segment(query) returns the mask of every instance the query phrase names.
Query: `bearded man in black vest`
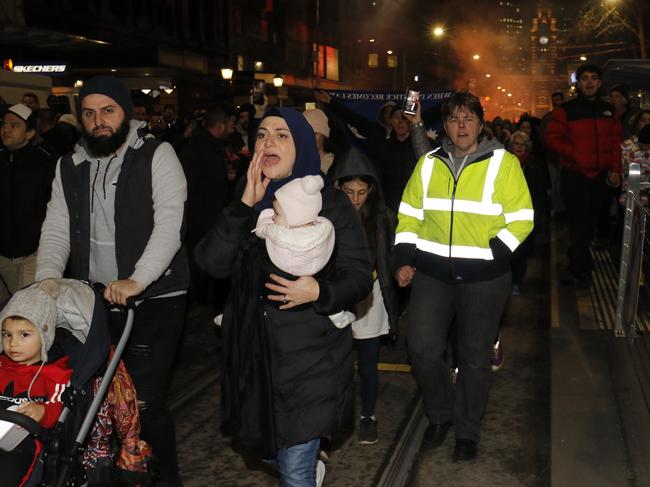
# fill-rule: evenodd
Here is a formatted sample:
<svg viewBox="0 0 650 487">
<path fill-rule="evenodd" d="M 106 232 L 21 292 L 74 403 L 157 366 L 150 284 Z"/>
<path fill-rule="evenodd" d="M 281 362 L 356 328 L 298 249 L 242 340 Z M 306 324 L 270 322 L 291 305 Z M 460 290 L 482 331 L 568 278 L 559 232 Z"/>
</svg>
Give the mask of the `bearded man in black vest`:
<svg viewBox="0 0 650 487">
<path fill-rule="evenodd" d="M 133 107 L 129 92 L 115 77 L 99 76 L 87 81 L 78 96 L 83 130 L 81 139 L 73 154 L 62 157 L 57 166 L 46 217 L 42 229 L 37 262 L 37 279 L 60 278 L 68 266 L 70 277 L 105 284 L 105 300 L 115 305 L 125 305 L 128 298 L 135 297 L 137 306 L 133 331 L 123 358 L 135 384 L 141 417 L 142 437 L 153 449 L 159 479 L 156 485 L 182 485 L 178 471 L 174 424 L 166 400 L 166 392 L 173 358 L 182 329 L 189 276 L 186 252 L 182 244 L 186 198 L 186 182 L 181 165 L 171 145 L 147 135 L 145 122 L 131 120 Z M 121 334 L 125 320 L 124 311 L 112 311 L 110 315 L 114 340 Z"/>
</svg>

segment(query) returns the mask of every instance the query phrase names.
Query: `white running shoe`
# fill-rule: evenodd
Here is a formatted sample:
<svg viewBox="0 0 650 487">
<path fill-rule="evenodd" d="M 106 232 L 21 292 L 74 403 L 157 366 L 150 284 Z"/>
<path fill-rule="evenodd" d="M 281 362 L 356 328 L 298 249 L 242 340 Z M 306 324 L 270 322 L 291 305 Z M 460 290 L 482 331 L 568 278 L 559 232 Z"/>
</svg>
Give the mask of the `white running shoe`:
<svg viewBox="0 0 650 487">
<path fill-rule="evenodd" d="M 323 483 L 326 471 L 325 463 L 321 460 L 320 459 L 317 461 L 316 472 L 316 487 L 321 487 Z"/>
</svg>

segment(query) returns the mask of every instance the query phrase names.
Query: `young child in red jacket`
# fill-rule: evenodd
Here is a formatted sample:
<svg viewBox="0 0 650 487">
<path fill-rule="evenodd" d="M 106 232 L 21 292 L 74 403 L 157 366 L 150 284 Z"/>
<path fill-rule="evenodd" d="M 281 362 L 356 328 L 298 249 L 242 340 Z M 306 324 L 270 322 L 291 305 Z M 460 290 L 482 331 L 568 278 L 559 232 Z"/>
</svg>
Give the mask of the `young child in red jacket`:
<svg viewBox="0 0 650 487">
<path fill-rule="evenodd" d="M 55 301 L 44 291 L 33 286 L 17 292 L 0 313 L 0 320 L 2 331 L 0 362 L 0 407 L 5 408 L 17 405 L 16 411 L 25 415 L 40 423 L 45 428 L 50 428 L 55 425 L 63 406 L 61 398 L 73 371 L 69 370 L 67 357 L 51 357 L 48 362 L 48 353 L 54 340 L 57 312 Z M 21 486 L 30 474 L 42 445 L 29 435 L 11 451 L 0 450 L 0 474 L 3 486 Z"/>
</svg>

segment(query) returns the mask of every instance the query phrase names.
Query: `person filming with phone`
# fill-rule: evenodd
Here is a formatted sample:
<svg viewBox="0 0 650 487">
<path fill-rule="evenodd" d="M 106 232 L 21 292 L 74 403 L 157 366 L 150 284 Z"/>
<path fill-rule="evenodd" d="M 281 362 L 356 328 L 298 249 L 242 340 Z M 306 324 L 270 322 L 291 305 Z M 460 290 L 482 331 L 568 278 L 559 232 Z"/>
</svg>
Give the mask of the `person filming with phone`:
<svg viewBox="0 0 650 487">
<path fill-rule="evenodd" d="M 386 206 L 397 212 L 403 191 L 417 161 L 418 156 L 428 150 L 428 145 L 423 149 L 419 147 L 415 147 L 411 138 L 412 123 L 404 114 L 404 105 L 390 107 L 390 122 L 392 130 L 387 138 L 386 133 L 374 123 L 367 120 L 325 92 L 318 90 L 314 92 L 315 99 L 325 106 L 328 113 L 349 125 L 364 125 L 364 133 L 368 134 L 366 148 L 371 160 L 375 163 L 384 192 Z"/>
</svg>

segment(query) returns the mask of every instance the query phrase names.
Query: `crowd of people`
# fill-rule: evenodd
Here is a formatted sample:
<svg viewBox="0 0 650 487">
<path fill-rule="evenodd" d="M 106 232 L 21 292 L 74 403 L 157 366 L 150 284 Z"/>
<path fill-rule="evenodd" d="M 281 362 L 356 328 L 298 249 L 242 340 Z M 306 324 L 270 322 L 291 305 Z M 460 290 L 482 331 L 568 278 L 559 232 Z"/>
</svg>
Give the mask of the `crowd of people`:
<svg viewBox="0 0 650 487">
<path fill-rule="evenodd" d="M 602 74 L 598 66 L 584 65 L 577 70 L 577 95 L 565 102 L 562 92 L 552 93 L 553 110 L 541 119 L 523 114 L 516 123 L 499 117 L 487 122 L 479 99 L 468 92 L 457 92 L 444 101 L 438 113 L 446 135 L 431 139 L 420 106 L 410 115 L 394 102 L 383 105 L 376 120 L 368 120 L 322 90 L 313 93 L 320 108 L 303 111 L 291 108 L 219 104 L 197 109 L 184 120 L 171 105 L 153 111 L 112 76 L 99 76 L 86 81 L 79 94 L 78 119 L 53 96 L 45 109 L 31 92 L 2 113 L 0 164 L 0 220 L 5 231 L 0 235 L 0 272 L 3 300 L 35 281 L 55 280 L 64 276 L 103 284 L 115 338 L 124 326 L 125 312 L 116 306 L 137 298 L 136 323 L 124 359 L 137 391 L 143 439 L 153 448 L 156 485 L 182 485 L 177 459 L 174 426 L 166 398 L 167 385 L 188 305 L 209 304 L 219 319 L 223 344 L 222 415 L 245 450 L 276 464 L 284 486 L 320 485 L 325 471 L 321 449 L 332 434 L 357 427 L 360 445 L 378 442 L 378 365 L 382 337 L 396 337 L 401 316 L 405 316 L 408 353 L 430 423 L 423 438 L 423 449 L 440 447 L 452 426 L 456 437 L 453 462 L 466 462 L 477 458 L 481 420 L 488 398 L 490 374 L 504 363 L 498 327 L 509 296 L 523 293 L 527 261 L 536 244 L 548 241 L 551 215 L 567 221 L 569 248 L 565 284 L 583 287 L 591 283 L 590 245 L 595 235 L 610 241 L 616 238 L 617 225 L 611 225 L 630 162 L 640 162 L 646 179 L 650 173 L 650 110 L 633 111 L 625 86 L 611 87 L 608 102 L 601 96 Z M 43 341 L 43 317 L 29 315 L 19 309 L 1 322 L 3 350 L 11 350 L 22 328 Z M 354 419 L 353 360 L 356 348 L 360 385 L 361 414 Z M 46 348 L 17 363 L 30 367 L 47 362 Z M 35 417 L 46 427 L 52 426 L 40 411 Z M 450 375 L 449 351 L 454 357 Z"/>
</svg>

